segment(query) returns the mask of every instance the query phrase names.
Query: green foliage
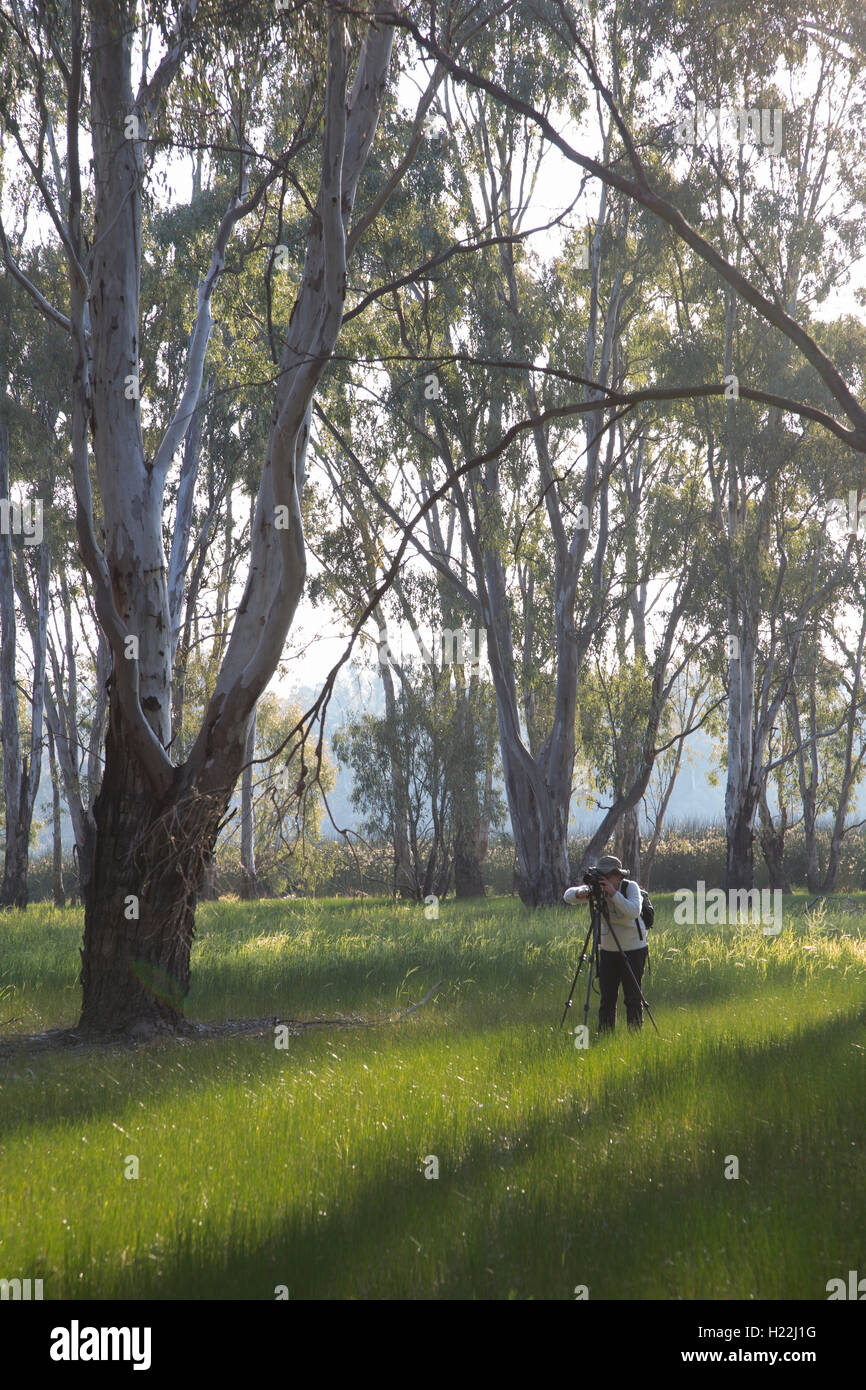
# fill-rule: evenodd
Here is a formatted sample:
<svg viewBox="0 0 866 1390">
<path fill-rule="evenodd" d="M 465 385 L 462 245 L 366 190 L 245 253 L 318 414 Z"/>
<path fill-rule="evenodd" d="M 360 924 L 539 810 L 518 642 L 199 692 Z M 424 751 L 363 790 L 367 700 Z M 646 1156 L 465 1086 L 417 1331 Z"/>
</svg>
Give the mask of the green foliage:
<svg viewBox="0 0 866 1390">
<path fill-rule="evenodd" d="M 255 861 L 258 890 L 265 897 L 284 892 L 314 892 L 323 874 L 324 863 L 320 843 L 326 796 L 334 788 L 335 774 L 327 748 L 323 750 L 322 762 L 316 778 L 316 759 L 311 749 L 300 747 L 295 730 L 303 713 L 299 705 L 268 693 L 260 699 L 257 709 L 252 795 Z M 236 891 L 240 878 L 240 834 L 238 814 L 229 820 L 217 843 L 217 889 L 220 894 Z M 240 796 L 239 788 L 235 795 L 236 811 Z"/>
<path fill-rule="evenodd" d="M 504 818 L 502 796 L 485 789 L 487 762 L 491 756 L 493 712 L 491 691 L 476 681 L 450 680 L 446 669 L 433 678 L 409 662 L 406 667 L 391 715 L 378 716 L 370 712 L 347 721 L 334 735 L 334 753 L 353 775 L 352 804 L 365 815 L 364 831 L 374 840 L 387 842 L 398 852 L 401 826 L 410 855 L 416 892 L 420 898 L 432 892 L 442 897 L 449 889 L 457 835 L 462 827 L 482 819 L 494 827 Z"/>
</svg>

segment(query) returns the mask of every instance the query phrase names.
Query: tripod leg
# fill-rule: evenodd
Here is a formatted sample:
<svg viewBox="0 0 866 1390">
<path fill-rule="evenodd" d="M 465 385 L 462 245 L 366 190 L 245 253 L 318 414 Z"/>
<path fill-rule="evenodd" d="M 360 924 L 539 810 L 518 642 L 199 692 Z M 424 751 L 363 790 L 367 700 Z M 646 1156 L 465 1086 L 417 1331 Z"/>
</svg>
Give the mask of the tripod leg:
<svg viewBox="0 0 866 1390">
<path fill-rule="evenodd" d="M 573 997 L 576 987 L 578 977 L 586 956 L 586 950 L 592 928 L 591 923 L 584 942 L 583 948 L 574 978 L 570 993 L 566 1002 L 559 1028 L 563 1027 L 568 1011 L 572 1004 Z"/>
<path fill-rule="evenodd" d="M 584 1009 L 584 1025 L 588 1028 L 588 1018 L 593 972 L 594 963 L 596 967 L 596 975 L 598 974 L 597 967 L 597 963 L 594 948 L 590 958 L 590 965 Z"/>
<path fill-rule="evenodd" d="M 598 975 L 600 940 L 600 919 L 594 911 L 591 919 L 592 943 L 590 958 L 590 968 L 584 1010 L 584 1026 L 588 1028 L 588 1017 L 592 982 L 593 968 L 594 966 L 597 979 Z"/>
</svg>

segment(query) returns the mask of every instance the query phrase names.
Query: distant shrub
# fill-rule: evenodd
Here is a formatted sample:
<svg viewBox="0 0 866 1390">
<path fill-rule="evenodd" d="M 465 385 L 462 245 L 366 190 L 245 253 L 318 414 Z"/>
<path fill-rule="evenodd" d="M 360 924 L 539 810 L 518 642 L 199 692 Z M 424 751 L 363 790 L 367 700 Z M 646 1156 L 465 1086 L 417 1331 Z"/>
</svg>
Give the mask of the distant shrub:
<svg viewBox="0 0 866 1390">
<path fill-rule="evenodd" d="M 356 844 L 350 847 L 343 841 L 322 839 L 259 878 L 259 897 L 307 896 L 324 897 L 389 894 L 395 881 L 393 853 L 390 845 Z M 671 892 L 702 880 L 710 887 L 724 884 L 727 841 L 722 824 L 701 824 L 691 821 L 668 826 L 657 848 L 649 888 L 658 892 Z M 491 895 L 514 893 L 515 852 L 511 835 L 491 836 L 483 877 Z M 852 828 L 844 839 L 838 893 L 866 890 L 866 825 Z M 239 856 L 234 847 L 218 855 L 215 879 L 216 896 L 241 896 L 242 885 Z M 804 887 L 806 882 L 806 841 L 801 828 L 787 832 L 785 843 L 785 867 L 793 887 Z M 52 892 L 51 854 L 31 858 L 29 876 L 30 901 L 51 901 Z M 582 834 L 569 840 L 569 858 L 574 876 L 590 837 Z M 755 886 L 769 887 L 769 877 L 757 837 L 755 844 Z M 64 882 L 68 902 L 77 893 L 77 875 L 71 859 L 64 863 Z M 826 866 L 831 831 L 829 826 L 818 830 L 819 858 L 822 876 Z M 445 896 L 453 896 L 452 885 Z"/>
</svg>

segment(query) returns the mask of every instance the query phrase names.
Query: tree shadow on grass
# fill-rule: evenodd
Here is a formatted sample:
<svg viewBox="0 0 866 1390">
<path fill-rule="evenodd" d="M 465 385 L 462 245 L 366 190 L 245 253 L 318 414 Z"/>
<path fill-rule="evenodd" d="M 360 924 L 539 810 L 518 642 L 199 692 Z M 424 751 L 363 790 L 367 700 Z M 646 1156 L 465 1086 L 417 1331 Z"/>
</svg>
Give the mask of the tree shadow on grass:
<svg viewBox="0 0 866 1390">
<path fill-rule="evenodd" d="M 445 979 L 447 989 L 458 982 L 462 990 L 461 1000 L 500 1007 L 522 996 L 549 1011 L 551 1021 L 559 1021 L 580 953 L 580 943 L 576 944 L 573 959 L 566 958 L 564 967 L 550 961 L 527 961 L 520 956 L 485 955 L 452 949 L 410 951 L 379 958 L 372 952 L 352 960 L 303 962 L 303 983 L 293 980 L 290 966 L 282 973 L 272 965 L 267 970 L 276 976 L 273 982 L 252 988 L 249 978 L 249 962 L 224 962 L 206 975 L 200 974 L 190 997 L 190 1008 L 201 1018 L 224 1017 L 229 1010 L 237 1014 L 239 998 L 250 1013 L 286 1016 L 287 1012 L 305 1013 L 327 1000 L 329 1010 L 345 1012 L 374 1009 L 400 989 L 410 968 L 419 980 Z M 643 987 L 652 1008 L 654 996 L 660 1004 L 675 1006 L 681 1001 L 691 1004 L 715 1003 L 743 991 L 743 982 L 722 966 L 701 975 L 673 978 L 658 968 L 644 977 Z M 578 981 L 572 1012 L 583 1014 L 587 975 L 585 965 Z M 794 975 L 783 974 L 766 983 L 783 985 Z M 591 1007 L 593 1016 L 597 1013 L 598 997 L 594 982 Z M 764 984 L 755 978 L 756 988 Z"/>
<path fill-rule="evenodd" d="M 751 1133 L 737 1132 L 735 1117 L 715 1120 L 702 1132 L 702 1158 L 689 1168 L 678 1157 L 667 1158 L 650 1192 L 602 1179 L 594 1189 L 579 1182 L 583 1154 L 587 1171 L 600 1164 L 613 1131 L 624 1141 L 646 1103 L 632 1075 L 596 1078 L 598 1097 L 588 1111 L 580 1093 L 555 1127 L 539 1114 L 496 1139 L 474 1138 L 452 1172 L 443 1153 L 440 1181 L 425 1181 L 421 1165 L 383 1177 L 381 1169 L 358 1183 L 346 1205 L 317 1222 L 315 1193 L 308 1213 L 288 1216 L 274 1233 L 259 1237 L 241 1225 L 227 1241 L 218 1222 L 178 1235 L 158 1277 L 143 1265 L 105 1283 L 92 1297 L 273 1299 L 276 1285 L 286 1285 L 292 1298 L 572 1298 L 574 1282 L 588 1283 L 595 1298 L 764 1297 L 823 1298 L 825 1281 L 857 1253 L 838 1229 L 838 1213 L 819 1187 L 835 1145 L 840 1159 L 830 1170 L 843 1185 L 844 1146 L 862 1133 L 862 1107 L 856 1085 L 836 1090 L 830 1114 L 822 1094 L 808 1092 L 804 1079 L 818 1062 L 835 1072 L 834 1051 L 861 1038 L 866 1010 L 809 1027 L 789 1038 L 699 1050 L 702 1088 L 729 1090 L 732 1077 L 745 1094 L 783 1095 L 792 1086 L 801 1107 L 796 1114 L 752 1118 Z M 752 1244 L 758 1253 L 774 1227 L 798 1219 L 799 1268 L 783 1271 L 787 1290 L 773 1294 L 760 1287 L 772 1251 L 750 1269 Z M 573 1208 L 549 1184 L 546 1167 L 562 1168 L 576 1125 L 577 1200 Z M 820 1147 L 802 1173 L 791 1163 L 785 1138 L 810 1126 L 823 1126 Z M 722 1159 L 736 1144 L 744 1181 L 725 1181 Z M 420 1249 L 418 1276 L 401 1274 L 411 1242 Z M 702 1231 L 706 1245 L 702 1253 L 687 1245 Z M 423 1273 L 422 1252 L 436 1263 L 433 1275 Z M 515 1194 L 506 1200 L 501 1194 L 506 1172 Z M 678 1274 L 677 1258 L 690 1268 L 685 1276 Z M 522 1202 L 517 1190 L 522 1182 L 529 1196 Z M 861 1237 L 852 1225 L 851 1243 Z"/>
<path fill-rule="evenodd" d="M 187 1073 L 178 1078 L 174 1063 L 199 1048 L 247 1036 L 271 1039 L 268 1047 L 262 1047 L 262 1069 L 273 1060 L 273 1027 L 278 1020 L 285 1022 L 296 1037 L 323 1029 L 388 1027 L 384 1015 L 349 1013 L 330 1018 L 294 1019 L 276 1009 L 253 1018 L 228 1018 L 218 1023 L 189 1021 L 187 1035 L 143 1041 L 81 1042 L 75 1028 L 52 1029 L 35 1035 L 12 1034 L 0 1038 L 0 1079 L 7 1082 L 11 1079 L 32 1090 L 33 1105 L 25 1112 L 28 1121 L 93 1118 L 118 1112 L 118 1104 L 151 1096 L 158 1067 L 137 1069 L 146 1059 L 167 1059 L 166 1069 L 159 1074 L 160 1093 L 169 1096 L 189 1086 Z M 506 990 L 495 970 L 477 969 L 468 991 L 457 996 L 458 1015 L 452 1021 L 461 1032 L 502 1028 L 503 1010 L 524 996 L 527 1007 L 519 1017 L 511 1017 L 514 1028 L 558 1024 L 564 999 L 556 994 L 557 984 L 563 996 L 568 992 L 561 979 L 553 981 L 549 966 L 540 985 L 537 965 L 520 988 L 510 979 Z M 646 976 L 643 982 L 663 1037 L 671 1034 L 674 1021 L 668 1011 L 679 1008 L 687 1013 L 743 994 L 746 980 L 739 980 L 730 972 L 717 970 L 700 980 L 659 981 L 662 986 L 656 994 Z M 75 1093 L 65 1082 L 63 1063 L 67 1059 L 86 1068 L 89 1057 L 97 1061 L 132 1060 L 137 1070 L 126 1078 L 124 1089 L 102 1087 L 99 1094 Z M 58 1091 L 47 1108 L 42 1089 L 59 1057 Z M 568 1021 L 570 1028 L 583 1021 L 584 974 Z M 0 1114 L 0 1134 L 13 1134 L 23 1120 L 8 1111 Z M 752 997 L 758 999 L 762 989 L 776 989 L 794 982 L 783 977 L 764 983 L 755 980 Z M 592 994 L 589 1019 L 593 1032 L 597 1023 L 598 995 Z M 348 974 L 358 979 L 369 963 L 363 960 L 353 964 Z M 389 984 L 405 984 L 405 960 L 399 976 L 396 970 Z M 447 1004 L 449 979 L 435 1001 Z M 496 978 L 497 988 L 485 994 L 482 985 Z M 377 1003 L 387 997 L 384 984 Z M 219 1058 L 211 1054 L 214 1066 L 219 1068 Z M 208 1083 L 212 1074 L 209 1068 L 203 1080 Z"/>
</svg>

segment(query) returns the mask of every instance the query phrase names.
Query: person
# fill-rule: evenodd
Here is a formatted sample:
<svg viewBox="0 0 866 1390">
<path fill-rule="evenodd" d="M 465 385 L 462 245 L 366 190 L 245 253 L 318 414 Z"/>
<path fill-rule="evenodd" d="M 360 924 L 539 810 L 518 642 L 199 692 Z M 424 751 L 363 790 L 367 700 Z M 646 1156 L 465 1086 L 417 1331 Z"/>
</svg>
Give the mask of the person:
<svg viewBox="0 0 866 1390">
<path fill-rule="evenodd" d="M 622 985 L 628 1026 L 640 1030 L 643 1020 L 643 1007 L 640 986 L 648 954 L 646 928 L 641 917 L 642 903 L 639 885 L 633 880 L 627 880 L 625 894 L 620 889 L 628 874 L 617 856 L 601 856 L 597 864 L 604 892 L 598 966 L 600 997 L 598 1023 L 599 1033 L 614 1030 L 619 989 Z M 566 903 L 585 901 L 590 895 L 590 888 L 585 885 L 568 888 L 563 896 Z"/>
</svg>

